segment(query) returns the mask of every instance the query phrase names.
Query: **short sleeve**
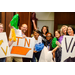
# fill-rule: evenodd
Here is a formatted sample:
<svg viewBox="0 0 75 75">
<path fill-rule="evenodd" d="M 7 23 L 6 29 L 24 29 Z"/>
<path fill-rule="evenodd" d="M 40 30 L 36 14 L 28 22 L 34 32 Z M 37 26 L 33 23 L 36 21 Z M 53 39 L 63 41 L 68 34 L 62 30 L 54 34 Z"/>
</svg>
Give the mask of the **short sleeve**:
<svg viewBox="0 0 75 75">
<path fill-rule="evenodd" d="M 56 44 L 57 38 L 55 36 L 52 41 L 52 46 L 54 49 L 57 45 Z"/>
</svg>

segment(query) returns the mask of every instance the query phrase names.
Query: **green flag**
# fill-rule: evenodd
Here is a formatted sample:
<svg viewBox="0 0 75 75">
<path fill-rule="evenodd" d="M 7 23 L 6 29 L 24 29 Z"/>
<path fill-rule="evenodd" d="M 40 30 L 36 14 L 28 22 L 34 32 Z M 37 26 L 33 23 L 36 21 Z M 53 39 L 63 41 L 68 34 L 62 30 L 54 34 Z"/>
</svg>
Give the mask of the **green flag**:
<svg viewBox="0 0 75 75">
<path fill-rule="evenodd" d="M 15 14 L 10 22 L 11 26 L 12 26 L 17 29 L 19 29 L 18 25 L 19 27 L 19 15 L 17 13 L 16 16 Z"/>
</svg>

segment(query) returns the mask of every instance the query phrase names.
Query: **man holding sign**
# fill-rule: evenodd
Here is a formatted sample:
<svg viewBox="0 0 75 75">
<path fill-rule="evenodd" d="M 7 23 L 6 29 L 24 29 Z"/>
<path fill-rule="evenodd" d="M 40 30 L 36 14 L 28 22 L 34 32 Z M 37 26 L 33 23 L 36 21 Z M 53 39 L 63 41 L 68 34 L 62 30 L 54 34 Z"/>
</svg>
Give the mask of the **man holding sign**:
<svg viewBox="0 0 75 75">
<path fill-rule="evenodd" d="M 15 29 L 16 36 L 19 36 L 19 38 L 17 37 L 18 39 L 17 39 L 17 46 L 19 44 L 19 39 L 24 38 L 27 36 L 25 34 L 27 30 L 27 25 L 26 24 L 22 24 L 22 26 L 21 26 L 21 30 L 19 30 L 19 29 L 17 30 Z M 16 62 L 23 62 L 22 57 L 13 57 L 13 56 L 12 57 L 9 57 L 7 58 L 7 62 L 12 62 L 13 61 L 13 58 Z M 16 54 L 19 54 L 20 51 L 22 52 L 22 50 L 21 50 L 22 48 L 20 47 L 19 50 L 17 49 L 18 47 L 16 47 L 17 50 L 14 50 L 15 49 L 15 47 L 11 48 L 12 50 L 11 50 L 11 54 L 14 54 L 15 51 L 16 51 Z M 17 51 L 18 50 L 18 51 Z M 20 50 L 20 51 L 19 50 Z"/>
<path fill-rule="evenodd" d="M 10 27 L 10 36 L 9 36 L 9 41 L 11 41 L 13 39 L 16 42 L 12 44 L 12 46 L 10 47 L 10 55 L 12 56 L 7 58 L 7 62 L 9 61 L 9 62 L 12 62 L 13 61 L 13 58 L 15 61 L 17 61 L 17 62 L 22 62 L 23 60 L 22 60 L 22 56 L 20 54 L 24 54 L 24 51 L 26 51 L 28 49 L 26 48 L 26 50 L 25 50 L 25 48 L 23 47 L 24 46 L 28 44 L 29 45 L 30 44 L 30 41 L 29 41 L 29 44 L 26 38 L 25 38 L 26 36 L 25 33 L 27 31 L 27 25 L 26 24 L 22 24 L 22 26 L 21 26 L 21 30 L 19 30 L 19 22 L 20 22 L 19 14 L 15 14 L 10 22 L 9 27 Z M 23 42 L 25 41 L 25 44 L 23 45 Z M 18 57 L 19 55 L 20 57 Z M 22 42 L 20 43 L 20 42 Z M 25 40 L 24 40 L 25 39 Z M 28 50 L 29 50 L 29 49 Z M 14 56 L 14 57 L 13 56 Z"/>
<path fill-rule="evenodd" d="M 13 44 L 14 41 L 12 40 L 11 42 L 8 43 L 8 41 L 7 41 L 6 33 L 5 32 L 3 33 L 4 28 L 2 23 L 0 23 L 0 34 L 1 36 L 0 36 L 0 47 L 1 47 L 0 52 L 1 54 L 0 54 L 0 62 L 5 62 L 6 61 L 6 57 L 9 56 L 11 54 L 9 53 L 9 48 Z M 6 49 L 5 49 L 5 46 L 6 46 Z M 5 50 L 7 50 L 5 51 Z M 8 46 L 9 46 L 9 47 Z"/>
</svg>

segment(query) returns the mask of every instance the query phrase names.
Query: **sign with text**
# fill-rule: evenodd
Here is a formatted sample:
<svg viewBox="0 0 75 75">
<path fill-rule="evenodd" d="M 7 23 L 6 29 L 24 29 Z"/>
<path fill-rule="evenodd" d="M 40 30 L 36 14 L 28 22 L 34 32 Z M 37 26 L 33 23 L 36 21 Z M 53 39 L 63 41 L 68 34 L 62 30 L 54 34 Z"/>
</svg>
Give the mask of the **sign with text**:
<svg viewBox="0 0 75 75">
<path fill-rule="evenodd" d="M 31 40 L 33 39 L 28 37 L 24 38 L 20 37 L 16 37 L 17 39 L 17 41 L 12 44 L 10 48 L 10 52 L 11 56 L 22 57 L 32 58 L 33 54 L 33 48 L 34 40 Z"/>
<path fill-rule="evenodd" d="M 68 60 L 70 58 L 74 58 L 75 56 L 75 36 L 65 36 L 63 37 L 62 46 L 62 56 L 61 60 L 62 62 Z"/>
<path fill-rule="evenodd" d="M 0 58 L 6 57 L 11 55 L 10 54 L 8 43 L 7 39 L 6 32 L 2 32 L 1 34 L 0 32 Z"/>
</svg>

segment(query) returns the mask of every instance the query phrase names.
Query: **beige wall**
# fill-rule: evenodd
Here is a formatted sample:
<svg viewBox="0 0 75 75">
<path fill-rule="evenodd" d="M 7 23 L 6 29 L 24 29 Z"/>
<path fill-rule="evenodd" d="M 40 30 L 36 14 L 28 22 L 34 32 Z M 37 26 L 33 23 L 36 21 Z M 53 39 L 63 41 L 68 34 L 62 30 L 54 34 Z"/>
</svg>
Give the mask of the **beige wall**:
<svg viewBox="0 0 75 75">
<path fill-rule="evenodd" d="M 38 19 L 39 20 L 54 20 L 54 12 L 36 12 L 36 16 Z"/>
<path fill-rule="evenodd" d="M 54 12 L 36 12 L 36 17 L 38 18 L 37 25 L 38 29 L 39 27 L 40 32 L 41 30 L 44 25 L 47 26 L 48 26 L 49 30 L 49 32 L 51 32 L 54 36 Z"/>
</svg>

